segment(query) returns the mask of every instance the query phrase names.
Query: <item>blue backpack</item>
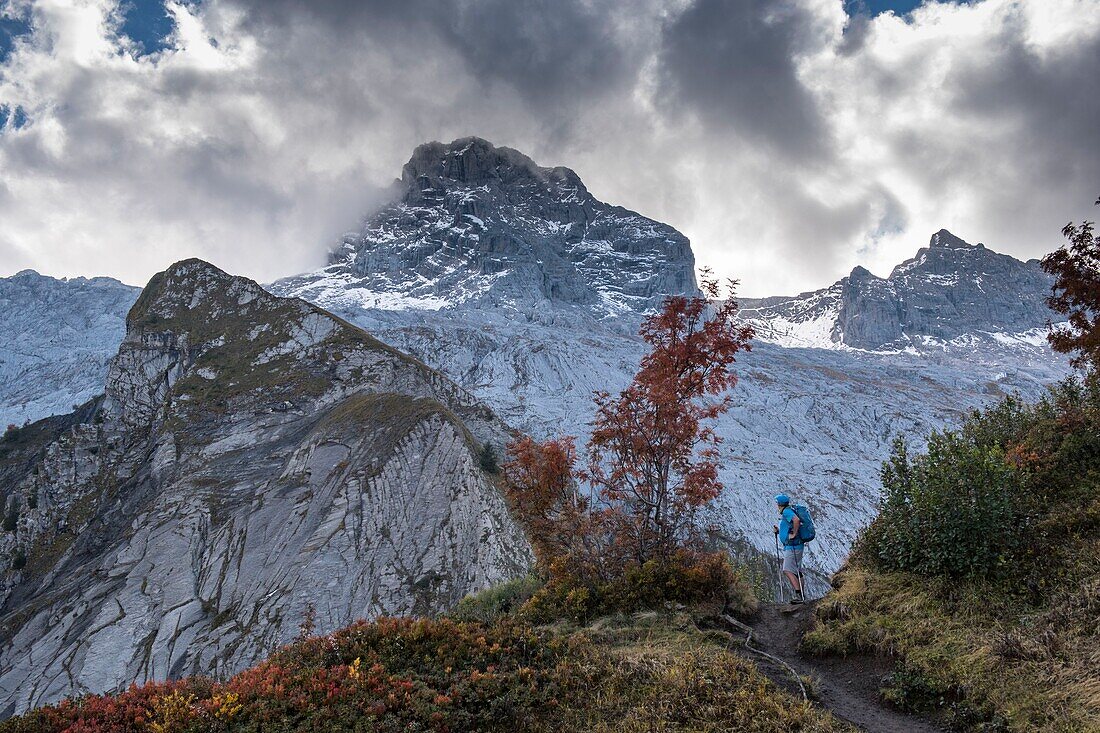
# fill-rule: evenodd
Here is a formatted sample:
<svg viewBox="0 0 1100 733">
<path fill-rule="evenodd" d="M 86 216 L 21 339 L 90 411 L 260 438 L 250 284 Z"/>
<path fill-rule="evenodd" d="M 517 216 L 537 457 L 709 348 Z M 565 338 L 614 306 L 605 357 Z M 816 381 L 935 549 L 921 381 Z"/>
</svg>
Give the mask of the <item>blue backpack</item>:
<svg viewBox="0 0 1100 733">
<path fill-rule="evenodd" d="M 797 505 L 793 504 L 789 506 L 793 510 L 800 521 L 799 530 L 799 539 L 804 543 L 814 540 L 816 535 L 815 527 L 811 516 L 807 507 L 803 505 Z"/>
</svg>

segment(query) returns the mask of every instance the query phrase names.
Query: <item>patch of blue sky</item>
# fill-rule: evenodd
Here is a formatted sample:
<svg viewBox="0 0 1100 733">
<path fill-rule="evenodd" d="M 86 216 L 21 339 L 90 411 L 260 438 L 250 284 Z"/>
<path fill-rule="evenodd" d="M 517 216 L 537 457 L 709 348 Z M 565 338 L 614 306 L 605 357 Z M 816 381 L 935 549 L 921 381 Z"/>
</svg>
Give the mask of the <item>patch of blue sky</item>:
<svg viewBox="0 0 1100 733">
<path fill-rule="evenodd" d="M 8 15 L 0 15 L 0 63 L 4 63 L 10 55 L 17 39 L 30 33 L 32 29 L 29 17 L 23 17 Z M 5 12 L 0 8 L 0 13 Z"/>
<path fill-rule="evenodd" d="M 168 40 L 174 28 L 174 20 L 166 8 L 164 0 L 122 0 L 120 7 L 122 15 L 121 33 L 140 45 L 144 54 L 156 53 L 168 47 Z"/>
<path fill-rule="evenodd" d="M 0 133 L 12 129 L 16 130 L 25 126 L 29 120 L 22 107 L 18 106 L 13 107 L 9 105 L 4 105 L 0 104 Z"/>
<path fill-rule="evenodd" d="M 971 4 L 973 0 L 844 0 L 845 7 L 849 15 L 858 15 L 875 16 L 890 11 L 899 16 L 905 16 L 921 5 L 938 3 L 943 4 L 966 5 Z"/>
</svg>

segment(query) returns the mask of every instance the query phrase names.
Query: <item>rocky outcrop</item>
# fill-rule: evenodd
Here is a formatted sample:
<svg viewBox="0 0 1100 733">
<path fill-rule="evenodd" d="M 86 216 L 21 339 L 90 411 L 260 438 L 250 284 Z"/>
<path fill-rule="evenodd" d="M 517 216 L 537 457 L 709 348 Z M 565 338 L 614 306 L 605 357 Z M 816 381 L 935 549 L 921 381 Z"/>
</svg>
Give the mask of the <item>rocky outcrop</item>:
<svg viewBox="0 0 1100 733">
<path fill-rule="evenodd" d="M 489 409 L 444 376 L 312 305 L 270 295 L 252 281 L 227 275 L 204 262 L 191 259 L 155 276 L 129 313 L 125 338 L 109 370 L 105 394 L 68 425 L 17 432 L 2 443 L 25 470 L 0 470 L 1 492 L 20 507 L 16 531 L 0 534 L 0 553 L 25 558 L 25 564 L 3 574 L 0 628 L 0 700 L 8 713 L 80 692 L 112 690 L 136 681 L 190 674 L 222 674 L 246 667 L 293 637 L 309 606 L 315 608 L 318 630 L 332 630 L 362 616 L 440 612 L 468 593 L 522 572 L 529 563 L 529 546 L 507 511 L 493 475 L 481 469 L 477 452 L 486 442 L 500 448 L 511 432 Z"/>
<path fill-rule="evenodd" d="M 558 304 L 581 305 L 603 316 L 650 310 L 668 293 L 695 292 L 694 259 L 687 239 L 673 228 L 594 198 L 574 172 L 564 167 L 542 168 L 522 153 L 473 137 L 450 142 L 419 145 L 404 168 L 392 202 L 367 219 L 361 231 L 347 236 L 332 253 L 324 287 L 342 290 L 341 301 L 345 306 L 434 309 L 464 304 L 512 307 L 530 313 Z M 291 279 L 279 283 L 280 291 L 307 298 L 318 289 L 316 281 Z"/>
<path fill-rule="evenodd" d="M 106 277 L 57 279 L 26 270 L 0 280 L 0 431 L 9 424 L 22 425 L 51 415 L 67 413 L 102 391 L 107 368 L 125 332 L 125 316 L 141 290 Z"/>
</svg>

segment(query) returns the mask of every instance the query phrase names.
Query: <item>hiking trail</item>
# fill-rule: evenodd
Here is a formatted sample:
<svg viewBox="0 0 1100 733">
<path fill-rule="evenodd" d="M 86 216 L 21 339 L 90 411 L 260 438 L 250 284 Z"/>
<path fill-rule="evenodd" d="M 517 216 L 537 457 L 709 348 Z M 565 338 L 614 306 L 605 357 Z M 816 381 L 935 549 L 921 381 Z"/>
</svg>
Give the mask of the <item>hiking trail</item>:
<svg viewBox="0 0 1100 733">
<path fill-rule="evenodd" d="M 803 633 L 812 626 L 814 601 L 799 607 L 777 604 L 765 604 L 750 624 L 733 623 L 743 629 L 735 638 L 744 641 L 744 626 L 752 629 L 751 647 L 764 653 L 758 654 L 738 643 L 733 648 L 756 663 L 760 670 L 776 684 L 798 696 L 802 696 L 801 683 L 792 677 L 791 668 L 801 675 L 813 678 L 816 694 L 810 697 L 814 703 L 829 710 L 836 716 L 869 733 L 943 733 L 944 729 L 924 719 L 903 713 L 888 705 L 879 695 L 880 680 L 892 670 L 887 660 L 869 655 L 854 655 L 846 657 L 811 657 L 801 655 L 798 646 Z"/>
</svg>

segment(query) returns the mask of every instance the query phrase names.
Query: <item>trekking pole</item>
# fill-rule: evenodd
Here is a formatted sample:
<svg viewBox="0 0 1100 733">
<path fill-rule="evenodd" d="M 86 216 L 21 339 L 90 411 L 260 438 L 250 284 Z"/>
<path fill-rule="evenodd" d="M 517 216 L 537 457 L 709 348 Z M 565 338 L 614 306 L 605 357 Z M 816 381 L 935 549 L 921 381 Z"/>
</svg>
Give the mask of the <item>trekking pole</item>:
<svg viewBox="0 0 1100 733">
<path fill-rule="evenodd" d="M 780 601 L 784 600 L 786 595 L 784 589 L 785 582 L 783 577 L 782 562 L 779 551 L 778 534 L 776 531 L 775 536 L 775 548 L 778 568 L 780 573 L 778 577 L 779 581 L 780 597 Z"/>
</svg>

